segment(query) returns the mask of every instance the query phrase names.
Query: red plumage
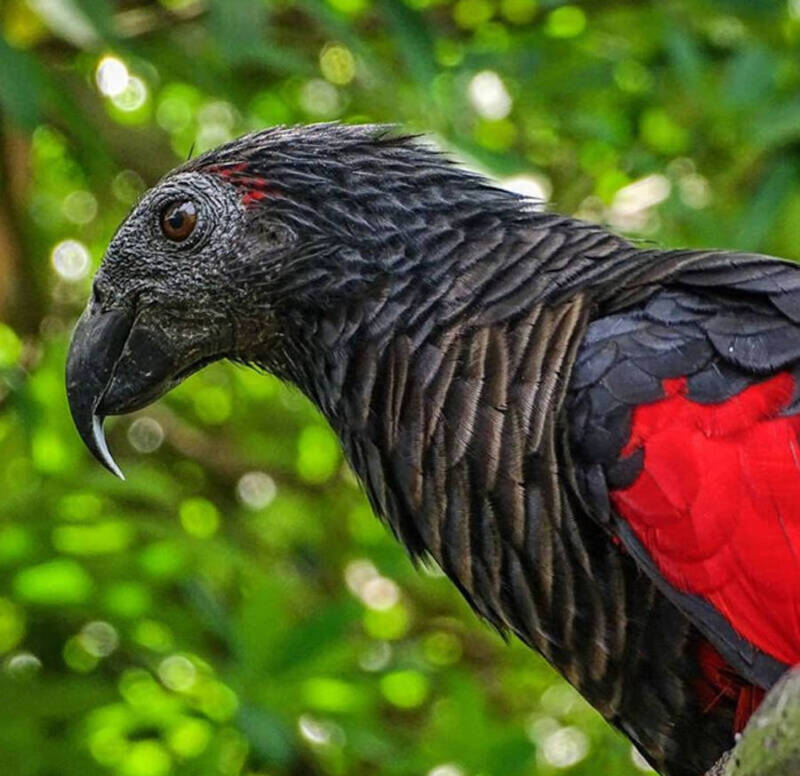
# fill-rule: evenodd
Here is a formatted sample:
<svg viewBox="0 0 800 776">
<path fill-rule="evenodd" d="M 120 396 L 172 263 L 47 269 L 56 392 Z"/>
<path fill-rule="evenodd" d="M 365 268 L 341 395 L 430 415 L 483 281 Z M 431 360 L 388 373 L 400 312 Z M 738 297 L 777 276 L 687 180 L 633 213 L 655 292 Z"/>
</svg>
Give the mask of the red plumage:
<svg viewBox="0 0 800 776">
<path fill-rule="evenodd" d="M 725 699 L 735 701 L 735 710 L 732 731 L 737 733 L 743 731 L 750 717 L 764 698 L 765 690 L 748 683 L 739 676 L 712 645 L 710 642 L 703 640 L 697 645 L 696 656 L 701 673 L 694 682 L 694 690 L 701 704 L 701 708 L 704 714 L 710 713 Z"/>
<path fill-rule="evenodd" d="M 685 379 L 664 380 L 665 399 L 634 408 L 630 437 L 622 452 L 628 456 L 641 447 L 644 452 L 642 471 L 631 486 L 611 492 L 613 504 L 651 556 L 664 578 L 679 590 L 705 598 L 724 616 L 738 633 L 767 654 L 787 664 L 800 663 L 800 572 L 800 453 L 797 436 L 800 431 L 800 415 L 785 413 L 795 391 L 795 379 L 785 372 L 752 386 L 721 403 L 703 404 L 687 399 Z"/>
</svg>

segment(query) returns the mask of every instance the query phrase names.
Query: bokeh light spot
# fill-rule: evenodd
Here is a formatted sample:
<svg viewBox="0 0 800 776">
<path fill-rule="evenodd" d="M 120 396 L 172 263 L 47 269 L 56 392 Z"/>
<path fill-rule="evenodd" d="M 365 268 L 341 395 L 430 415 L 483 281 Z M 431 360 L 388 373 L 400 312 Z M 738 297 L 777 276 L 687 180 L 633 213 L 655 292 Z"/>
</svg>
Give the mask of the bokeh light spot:
<svg viewBox="0 0 800 776">
<path fill-rule="evenodd" d="M 111 187 L 114 195 L 119 201 L 125 204 L 132 204 L 138 198 L 145 188 L 145 184 L 140 175 L 136 172 L 132 170 L 123 170 L 114 177 Z"/>
<path fill-rule="evenodd" d="M 36 470 L 44 473 L 53 474 L 63 471 L 68 465 L 70 461 L 70 456 L 63 437 L 54 429 L 40 426 L 34 430 L 31 440 L 31 458 Z"/>
<path fill-rule="evenodd" d="M 557 768 L 570 768 L 585 759 L 589 752 L 589 740 L 585 733 L 576 727 L 563 727 L 547 736 L 543 743 L 542 752 L 544 759 L 551 765 Z"/>
<path fill-rule="evenodd" d="M 579 7 L 572 5 L 565 5 L 551 11 L 547 18 L 545 26 L 545 32 L 550 36 L 556 38 L 571 38 L 581 34 L 585 30 L 587 21 L 585 12 Z"/>
<path fill-rule="evenodd" d="M 401 602 L 390 608 L 382 610 L 367 608 L 363 616 L 363 625 L 366 632 L 375 639 L 391 641 L 402 638 L 407 633 L 410 626 L 410 615 L 405 606 Z"/>
<path fill-rule="evenodd" d="M 185 717 L 169 729 L 167 736 L 167 743 L 170 749 L 178 756 L 185 759 L 195 758 L 202 754 L 207 748 L 211 740 L 213 732 L 211 725 L 205 721 L 200 719 Z"/>
<path fill-rule="evenodd" d="M 338 440 L 329 428 L 317 425 L 304 427 L 298 441 L 297 472 L 301 478 L 310 483 L 321 483 L 326 481 L 337 471 L 341 456 Z"/>
<path fill-rule="evenodd" d="M 393 654 L 391 644 L 384 641 L 379 641 L 373 643 L 359 655 L 359 665 L 364 671 L 373 672 L 381 671 L 389 665 Z"/>
<path fill-rule="evenodd" d="M 213 503 L 203 498 L 190 498 L 181 503 L 179 510 L 179 516 L 181 524 L 186 532 L 198 538 L 209 538 L 217 532 L 220 522 L 219 512 Z"/>
<path fill-rule="evenodd" d="M 303 686 L 303 697 L 308 706 L 322 712 L 340 713 L 353 712 L 363 705 L 363 696 L 359 689 L 353 685 L 336 678 L 326 677 L 315 677 L 306 681 Z"/>
<path fill-rule="evenodd" d="M 171 757 L 165 748 L 155 740 L 141 740 L 131 744 L 122 761 L 120 771 L 121 776 L 167 776 L 172 769 Z"/>
<path fill-rule="evenodd" d="M 51 260 L 56 273 L 66 280 L 73 281 L 80 280 L 87 276 L 90 264 L 90 256 L 88 250 L 84 244 L 74 239 L 67 239 L 57 244 L 52 251 Z"/>
<path fill-rule="evenodd" d="M 147 619 L 140 622 L 134 630 L 133 637 L 136 642 L 146 648 L 161 653 L 166 652 L 172 648 L 174 640 L 170 631 L 166 626 L 159 622 Z"/>
<path fill-rule="evenodd" d="M 67 195 L 63 204 L 63 211 L 66 218 L 73 223 L 80 225 L 84 225 L 90 223 L 97 216 L 98 204 L 94 195 L 90 192 L 82 190 L 76 190 Z"/>
<path fill-rule="evenodd" d="M 151 453 L 157 450 L 163 442 L 164 438 L 164 432 L 162 426 L 155 419 L 148 417 L 139 417 L 132 422 L 128 430 L 128 439 L 130 443 L 138 452 L 145 453 Z"/>
<path fill-rule="evenodd" d="M 193 121 L 194 115 L 193 106 L 188 100 L 184 99 L 177 95 L 173 96 L 166 94 L 160 99 L 156 110 L 156 121 L 163 129 L 169 132 L 179 132 L 189 127 Z"/>
<path fill-rule="evenodd" d="M 512 99 L 503 81 L 497 73 L 488 69 L 475 75 L 470 81 L 468 91 L 470 100 L 474 108 L 482 117 L 492 120 L 504 119 L 510 112 L 512 107 Z"/>
<path fill-rule="evenodd" d="M 646 226 L 651 209 L 667 199 L 671 192 L 671 183 L 666 176 L 659 174 L 652 174 L 624 186 L 615 193 L 612 203 L 607 215 L 610 223 L 617 228 L 624 230 L 643 230 Z"/>
<path fill-rule="evenodd" d="M 104 725 L 92 731 L 89 740 L 89 749 L 94 759 L 102 765 L 112 767 L 120 763 L 128 750 L 129 744 L 121 730 L 116 727 Z"/>
<path fill-rule="evenodd" d="M 22 599 L 31 603 L 56 606 L 82 603 L 88 599 L 93 589 L 93 581 L 81 565 L 70 559 L 57 559 L 23 569 L 15 576 L 13 584 L 16 594 Z"/>
<path fill-rule="evenodd" d="M 150 609 L 152 601 L 150 590 L 144 585 L 138 582 L 130 581 L 121 581 L 108 585 L 103 594 L 103 602 L 106 610 L 114 615 L 125 618 L 133 618 L 140 617 Z"/>
<path fill-rule="evenodd" d="M 552 192 L 552 183 L 545 175 L 524 174 L 511 177 L 502 181 L 503 187 L 510 191 L 517 193 L 530 199 L 537 203 L 542 205 L 548 201 Z"/>
<path fill-rule="evenodd" d="M 200 420 L 207 425 L 217 425 L 223 423 L 230 417 L 232 410 L 232 399 L 229 391 L 221 385 L 207 385 L 198 389 L 194 397 L 194 406 L 195 412 Z"/>
<path fill-rule="evenodd" d="M 277 494 L 277 487 L 273 479 L 267 473 L 259 471 L 253 471 L 245 474 L 237 481 L 236 492 L 238 497 L 242 504 L 253 510 L 263 509 L 273 502 Z"/>
<path fill-rule="evenodd" d="M 5 672 L 14 679 L 23 681 L 31 679 L 42 669 L 42 662 L 37 656 L 30 652 L 20 652 L 8 658 L 5 664 Z"/>
<path fill-rule="evenodd" d="M 501 0 L 501 12 L 505 19 L 513 24 L 522 25 L 530 23 L 536 16 L 539 6 L 538 0 Z"/>
<path fill-rule="evenodd" d="M 101 93 L 108 97 L 115 97 L 121 95 L 125 90 L 128 85 L 130 76 L 127 67 L 124 62 L 117 58 L 112 56 L 107 56 L 102 58 L 98 64 L 95 75 L 97 86 Z"/>
<path fill-rule="evenodd" d="M 711 190 L 707 179 L 703 176 L 696 173 L 683 176 L 679 181 L 679 189 L 681 201 L 689 207 L 696 209 L 701 209 L 706 207 L 710 204 L 711 198 Z"/>
<path fill-rule="evenodd" d="M 119 636 L 116 630 L 110 623 L 98 620 L 87 623 L 81 630 L 80 637 L 82 643 L 87 652 L 99 658 L 107 657 L 115 651 L 119 644 Z"/>
<path fill-rule="evenodd" d="M 446 631 L 437 631 L 428 635 L 423 642 L 423 652 L 427 660 L 432 664 L 438 666 L 445 666 L 457 663 L 461 656 L 463 651 L 462 645 L 460 639 L 455 635 Z"/>
<path fill-rule="evenodd" d="M 65 643 L 62 652 L 62 656 L 66 664 L 72 671 L 84 674 L 93 671 L 97 666 L 99 662 L 99 658 L 88 651 L 83 641 L 80 637 L 70 637 Z"/>
<path fill-rule="evenodd" d="M 319 62 L 322 75 L 333 84 L 341 86 L 346 85 L 354 79 L 356 70 L 355 65 L 355 59 L 351 51 L 344 45 L 336 43 L 326 45 L 320 54 Z"/>
<path fill-rule="evenodd" d="M 76 522 L 92 521 L 100 516 L 103 508 L 103 501 L 99 495 L 83 490 L 79 490 L 63 495 L 58 504 L 58 514 L 61 519 Z"/>
<path fill-rule="evenodd" d="M 329 5 L 342 13 L 354 16 L 360 13 L 368 7 L 368 0 L 327 0 Z"/>
<path fill-rule="evenodd" d="M 302 737 L 310 743 L 316 745 L 325 745 L 330 743 L 331 739 L 331 726 L 308 715 L 302 715 L 298 720 L 298 729 Z"/>
<path fill-rule="evenodd" d="M 427 776 L 464 776 L 464 771 L 457 765 L 450 763 L 446 763 L 435 767 L 428 772 Z"/>
<path fill-rule="evenodd" d="M 345 581 L 349 589 L 356 595 L 360 597 L 365 584 L 376 577 L 379 573 L 373 563 L 367 559 L 357 559 L 347 564 L 344 573 Z"/>
<path fill-rule="evenodd" d="M 390 609 L 398 603 L 400 596 L 400 592 L 398 587 L 394 581 L 385 577 L 379 576 L 368 581 L 362 588 L 361 595 L 364 602 L 368 607 L 380 611 L 384 611 Z"/>
<path fill-rule="evenodd" d="M 164 579 L 174 577 L 180 573 L 186 562 L 186 555 L 181 544 L 175 541 L 164 540 L 149 544 L 140 551 L 139 558 L 139 565 L 145 573 L 152 577 Z"/>
<path fill-rule="evenodd" d="M 301 90 L 299 102 L 305 111 L 310 115 L 325 118 L 332 118 L 340 113 L 342 106 L 342 101 L 336 86 L 323 79 L 311 79 L 305 83 Z"/>
<path fill-rule="evenodd" d="M 488 21 L 493 16 L 494 10 L 492 4 L 486 0 L 459 0 L 453 7 L 453 17 L 457 25 L 466 29 L 473 29 L 478 27 Z"/>
<path fill-rule="evenodd" d="M 180 655 L 173 655 L 162 660 L 158 667 L 158 675 L 164 685 L 169 689 L 178 692 L 186 692 L 192 688 L 197 678 L 197 671 L 193 663 L 187 657 Z"/>
<path fill-rule="evenodd" d="M 131 113 L 136 111 L 143 107 L 148 97 L 148 90 L 144 81 L 140 78 L 135 76 L 130 76 L 124 90 L 120 93 L 112 96 L 112 101 L 115 106 L 122 111 Z"/>
<path fill-rule="evenodd" d="M 155 680 L 148 670 L 140 668 L 129 668 L 122 673 L 118 684 L 120 693 L 127 704 L 136 709 L 145 709 L 162 705 L 166 696 L 163 689 Z"/>
<path fill-rule="evenodd" d="M 664 109 L 654 107 L 644 111 L 640 120 L 640 134 L 645 143 L 654 150 L 667 155 L 675 155 L 683 152 L 688 148 L 690 137 L 688 131 L 675 122 Z"/>
<path fill-rule="evenodd" d="M 532 716 L 526 727 L 526 733 L 530 741 L 537 745 L 541 746 L 548 736 L 560 729 L 561 726 L 557 720 L 549 716 Z"/>
<path fill-rule="evenodd" d="M 575 707 L 583 702 L 581 697 L 574 688 L 567 684 L 562 682 L 558 682 L 547 688 L 542 695 L 541 700 L 541 704 L 543 709 L 555 717 L 563 717 L 572 712 Z"/>
<path fill-rule="evenodd" d="M 55 526 L 52 531 L 51 536 L 53 546 L 61 552 L 78 556 L 89 556 L 120 552 L 127 548 L 133 539 L 135 530 L 132 524 L 122 520 L 110 520 L 96 523 L 80 525 L 69 524 Z"/>
<path fill-rule="evenodd" d="M 426 699 L 429 693 L 429 683 L 427 678 L 418 671 L 410 670 L 402 670 L 389 673 L 380 679 L 381 690 L 384 696 L 391 704 L 403 709 L 410 709 L 420 706 Z"/>
<path fill-rule="evenodd" d="M 235 715 L 239 705 L 237 696 L 229 687 L 218 681 L 208 683 L 205 687 L 201 697 L 200 708 L 209 718 L 218 721 L 227 721 Z"/>
</svg>

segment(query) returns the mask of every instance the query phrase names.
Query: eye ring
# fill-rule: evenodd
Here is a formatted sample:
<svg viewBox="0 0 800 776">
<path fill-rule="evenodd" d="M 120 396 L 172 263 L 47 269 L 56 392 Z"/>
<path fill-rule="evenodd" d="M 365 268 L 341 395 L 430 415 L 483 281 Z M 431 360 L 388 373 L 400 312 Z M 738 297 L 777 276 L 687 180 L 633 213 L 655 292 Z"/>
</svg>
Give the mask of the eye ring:
<svg viewBox="0 0 800 776">
<path fill-rule="evenodd" d="M 161 230 L 166 238 L 173 242 L 182 242 L 188 238 L 196 228 L 198 219 L 197 206 L 190 200 L 180 200 L 169 204 L 163 209 L 160 219 Z"/>
</svg>

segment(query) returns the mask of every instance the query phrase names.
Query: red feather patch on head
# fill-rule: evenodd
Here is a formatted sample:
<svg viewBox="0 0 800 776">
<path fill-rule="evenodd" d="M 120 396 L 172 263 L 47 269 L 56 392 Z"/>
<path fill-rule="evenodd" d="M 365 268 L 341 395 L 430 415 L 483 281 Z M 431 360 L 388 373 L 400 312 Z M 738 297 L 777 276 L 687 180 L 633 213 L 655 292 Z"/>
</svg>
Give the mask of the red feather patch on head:
<svg viewBox="0 0 800 776">
<path fill-rule="evenodd" d="M 269 181 L 260 176 L 250 174 L 246 163 L 216 165 L 206 168 L 206 172 L 218 175 L 241 190 L 241 202 L 246 207 L 251 207 L 269 196 Z"/>
<path fill-rule="evenodd" d="M 791 666 L 800 662 L 800 414 L 784 414 L 795 393 L 795 378 L 783 372 L 717 404 L 700 404 L 687 398 L 685 380 L 664 381 L 665 399 L 634 409 L 630 437 L 622 455 L 644 449 L 643 468 L 632 486 L 611 492 L 613 504 L 651 556 L 664 578 L 678 590 L 702 597 L 711 603 L 740 635 L 767 654 Z"/>
</svg>

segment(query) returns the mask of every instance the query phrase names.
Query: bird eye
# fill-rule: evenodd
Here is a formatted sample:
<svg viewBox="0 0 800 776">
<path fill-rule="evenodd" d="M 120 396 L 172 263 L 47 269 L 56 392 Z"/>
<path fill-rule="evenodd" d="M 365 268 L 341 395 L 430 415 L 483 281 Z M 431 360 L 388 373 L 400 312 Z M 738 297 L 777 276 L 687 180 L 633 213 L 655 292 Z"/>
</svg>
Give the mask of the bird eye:
<svg viewBox="0 0 800 776">
<path fill-rule="evenodd" d="M 197 222 L 197 209 L 193 202 L 187 200 L 173 203 L 167 206 L 161 214 L 161 227 L 164 234 L 170 241 L 180 242 L 188 238 L 195 229 Z"/>
</svg>

